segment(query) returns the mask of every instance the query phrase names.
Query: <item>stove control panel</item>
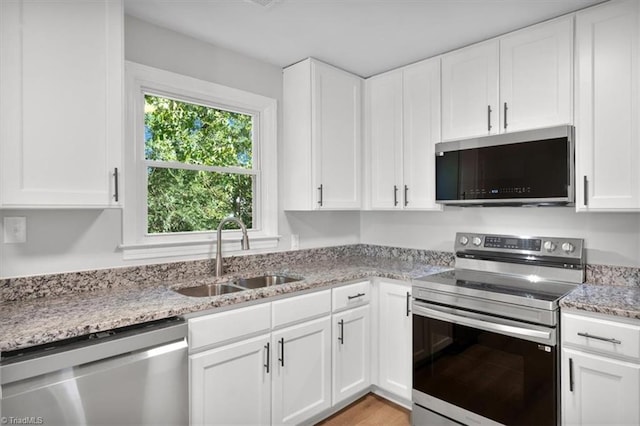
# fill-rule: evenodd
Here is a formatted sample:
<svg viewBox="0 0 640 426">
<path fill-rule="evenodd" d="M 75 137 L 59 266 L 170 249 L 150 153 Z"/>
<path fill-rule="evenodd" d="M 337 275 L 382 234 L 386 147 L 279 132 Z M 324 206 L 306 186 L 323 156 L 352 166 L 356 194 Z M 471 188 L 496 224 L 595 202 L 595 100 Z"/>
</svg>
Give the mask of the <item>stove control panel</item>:
<svg viewBox="0 0 640 426">
<path fill-rule="evenodd" d="M 466 253 L 477 254 L 487 253 L 487 255 L 503 253 L 515 255 L 562 258 L 570 259 L 573 261 L 582 259 L 584 242 L 582 239 L 573 238 L 543 237 L 485 234 L 469 233 L 456 233 L 455 251 L 457 255 Z"/>
</svg>

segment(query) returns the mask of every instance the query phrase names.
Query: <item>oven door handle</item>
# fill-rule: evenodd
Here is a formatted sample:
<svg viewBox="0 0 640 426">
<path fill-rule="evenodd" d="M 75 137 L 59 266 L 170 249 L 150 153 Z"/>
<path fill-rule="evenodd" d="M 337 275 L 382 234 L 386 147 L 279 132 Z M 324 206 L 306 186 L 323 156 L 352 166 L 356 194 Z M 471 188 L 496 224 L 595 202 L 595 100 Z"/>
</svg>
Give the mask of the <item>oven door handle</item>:
<svg viewBox="0 0 640 426">
<path fill-rule="evenodd" d="M 427 305 L 418 301 L 414 301 L 413 306 L 413 314 L 423 316 L 438 320 L 452 323 L 501 334 L 545 344 L 552 346 L 556 346 L 555 337 L 555 330 L 540 330 L 522 327 L 507 323 L 505 319 L 503 324 L 499 318 L 488 316 L 473 312 L 474 318 L 468 316 L 462 315 L 463 311 L 451 308 L 447 308 L 439 307 L 435 310 L 433 305 Z M 444 312 L 445 308 L 448 312 Z"/>
</svg>

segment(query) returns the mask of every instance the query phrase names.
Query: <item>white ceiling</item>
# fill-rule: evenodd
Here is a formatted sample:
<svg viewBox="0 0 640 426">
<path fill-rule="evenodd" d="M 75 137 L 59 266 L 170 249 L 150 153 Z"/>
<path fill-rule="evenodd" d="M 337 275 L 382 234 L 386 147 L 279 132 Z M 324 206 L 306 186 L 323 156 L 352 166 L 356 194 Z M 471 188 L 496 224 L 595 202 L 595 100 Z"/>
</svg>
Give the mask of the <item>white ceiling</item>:
<svg viewBox="0 0 640 426">
<path fill-rule="evenodd" d="M 598 3 L 603 0 L 162 0 L 125 0 L 125 13 L 141 19 L 240 53 L 283 67 L 311 56 L 365 77 L 404 65 Z"/>
</svg>

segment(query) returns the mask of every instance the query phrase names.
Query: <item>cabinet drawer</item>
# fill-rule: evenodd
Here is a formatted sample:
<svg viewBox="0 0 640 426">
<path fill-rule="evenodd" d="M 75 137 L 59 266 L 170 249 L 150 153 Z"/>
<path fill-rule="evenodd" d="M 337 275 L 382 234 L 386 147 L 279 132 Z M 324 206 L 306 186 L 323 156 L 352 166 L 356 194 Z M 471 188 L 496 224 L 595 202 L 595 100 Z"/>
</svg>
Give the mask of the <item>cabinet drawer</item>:
<svg viewBox="0 0 640 426">
<path fill-rule="evenodd" d="M 636 325 L 599 318 L 585 316 L 569 313 L 562 313 L 561 332 L 563 342 L 602 352 L 635 358 L 640 358 L 640 324 Z"/>
<path fill-rule="evenodd" d="M 272 322 L 273 328 L 275 328 L 327 314 L 331 313 L 331 301 L 330 290 L 326 290 L 272 302 Z"/>
<path fill-rule="evenodd" d="M 369 303 L 370 299 L 370 290 L 371 286 L 369 281 L 365 281 L 332 289 L 332 304 L 334 312 L 347 308 L 358 306 L 364 304 Z"/>
<path fill-rule="evenodd" d="M 270 317 L 271 309 L 271 303 L 266 303 L 227 311 L 219 313 L 191 319 L 189 321 L 189 345 L 190 351 L 203 347 L 238 339 L 253 334 L 261 332 L 269 332 L 271 327 Z"/>
</svg>

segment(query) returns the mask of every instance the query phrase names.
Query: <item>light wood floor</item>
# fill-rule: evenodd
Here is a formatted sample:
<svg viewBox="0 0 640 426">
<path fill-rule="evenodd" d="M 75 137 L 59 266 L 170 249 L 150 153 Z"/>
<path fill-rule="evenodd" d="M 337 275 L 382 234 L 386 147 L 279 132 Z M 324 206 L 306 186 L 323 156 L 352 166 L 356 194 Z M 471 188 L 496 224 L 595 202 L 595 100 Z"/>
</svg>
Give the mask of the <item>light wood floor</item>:
<svg viewBox="0 0 640 426">
<path fill-rule="evenodd" d="M 410 412 L 404 408 L 390 402 L 374 394 L 371 393 L 366 395 L 332 416 L 317 424 L 317 426 L 367 426 L 371 425 L 398 426 L 406 426 L 410 425 Z"/>
</svg>

